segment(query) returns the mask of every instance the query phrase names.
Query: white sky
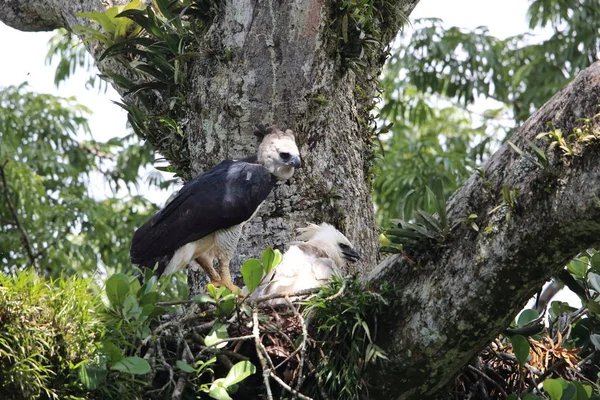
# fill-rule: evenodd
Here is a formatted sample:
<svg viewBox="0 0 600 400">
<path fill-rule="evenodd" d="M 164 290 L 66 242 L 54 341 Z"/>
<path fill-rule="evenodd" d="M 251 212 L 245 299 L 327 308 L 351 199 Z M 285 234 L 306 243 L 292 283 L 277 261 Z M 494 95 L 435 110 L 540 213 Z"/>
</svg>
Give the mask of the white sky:
<svg viewBox="0 0 600 400">
<path fill-rule="evenodd" d="M 0 54 L 5 55 L 0 63 L 0 87 L 20 84 L 27 81 L 31 90 L 36 92 L 53 94 L 65 97 L 75 96 L 78 102 L 87 106 L 94 112 L 89 121 L 94 139 L 105 140 L 115 136 L 121 136 L 125 133 L 126 113 L 119 107 L 110 102 L 121 99 L 111 87 L 106 93 L 99 93 L 95 90 L 85 90 L 85 83 L 88 76 L 86 71 L 81 70 L 58 89 L 53 84 L 55 66 L 45 66 L 48 39 L 54 34 L 50 32 L 29 33 L 17 31 L 0 23 Z M 496 0 L 422 0 L 410 17 L 411 21 L 420 18 L 441 18 L 446 26 L 455 26 L 471 29 L 480 26 L 487 26 L 491 34 L 501 38 L 512 36 L 528 31 L 526 16 L 528 0 L 507 0 L 500 2 Z M 152 191 L 154 202 L 164 202 L 169 194 Z"/>
</svg>

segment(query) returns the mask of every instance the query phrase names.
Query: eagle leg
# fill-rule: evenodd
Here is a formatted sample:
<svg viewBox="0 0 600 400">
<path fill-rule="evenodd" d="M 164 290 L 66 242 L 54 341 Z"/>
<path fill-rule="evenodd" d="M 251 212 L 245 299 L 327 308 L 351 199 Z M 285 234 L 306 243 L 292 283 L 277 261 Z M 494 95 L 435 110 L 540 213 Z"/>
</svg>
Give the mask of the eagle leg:
<svg viewBox="0 0 600 400">
<path fill-rule="evenodd" d="M 232 282 L 229 266 L 230 260 L 227 256 L 222 258 L 219 258 L 220 274 L 221 277 L 220 282 L 217 283 L 213 282 L 213 284 L 220 286 L 224 286 L 228 288 L 232 293 L 238 293 L 242 295 L 241 289 Z"/>
<path fill-rule="evenodd" d="M 195 260 L 202 268 L 206 273 L 212 283 L 221 281 L 221 277 L 218 273 L 213 266 L 212 257 L 207 256 L 203 254 L 198 256 Z"/>
</svg>

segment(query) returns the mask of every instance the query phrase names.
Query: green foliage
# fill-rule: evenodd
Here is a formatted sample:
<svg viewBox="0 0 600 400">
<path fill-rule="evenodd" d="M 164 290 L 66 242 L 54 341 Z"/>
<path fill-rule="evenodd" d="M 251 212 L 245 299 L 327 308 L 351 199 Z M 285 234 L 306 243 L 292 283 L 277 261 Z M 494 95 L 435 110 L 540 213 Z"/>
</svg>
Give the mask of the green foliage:
<svg viewBox="0 0 600 400">
<path fill-rule="evenodd" d="M 359 72 L 373 62 L 373 55 L 383 47 L 380 26 L 382 20 L 390 17 L 383 14 L 392 14 L 394 18 L 403 23 L 409 21 L 392 3 L 382 2 L 377 5 L 371 0 L 343 0 L 338 3 L 337 9 L 333 9 L 334 14 L 332 26 L 338 31 L 339 46 L 338 50 L 345 67 Z"/>
<path fill-rule="evenodd" d="M 392 253 L 397 253 L 404 250 L 413 250 L 422 249 L 430 247 L 431 242 L 443 242 L 448 236 L 450 232 L 446 214 L 446 201 L 443 185 L 441 181 L 436 179 L 432 183 L 432 188 L 426 187 L 428 198 L 430 198 L 436 214 L 430 214 L 421 210 L 414 210 L 411 222 L 404 220 L 391 220 L 395 227 L 385 231 L 385 246 L 381 248 L 381 252 Z M 473 219 L 476 219 L 476 215 L 472 215 L 469 219 L 471 224 L 478 228 Z"/>
<path fill-rule="evenodd" d="M 55 276 L 76 271 L 92 273 L 100 266 L 117 270 L 130 269 L 128 253 L 129 241 L 135 226 L 139 226 L 156 207 L 141 197 L 129 195 L 103 199 L 92 191 L 90 182 L 94 180 L 108 184 L 115 192 L 137 184 L 137 170 L 151 160 L 151 148 L 134 144 L 129 137 L 112 139 L 105 143 L 90 139 L 86 117 L 89 111 L 72 100 L 27 92 L 25 85 L 0 89 L 0 171 L 4 177 L 0 182 L 0 257 L 5 272 L 17 270 L 28 264 Z"/>
<path fill-rule="evenodd" d="M 253 292 L 262 282 L 267 275 L 280 263 L 283 257 L 280 251 L 276 249 L 274 251 L 271 247 L 267 247 L 261 256 L 261 260 L 250 258 L 244 262 L 241 268 L 241 273 L 249 294 Z"/>
<path fill-rule="evenodd" d="M 366 371 L 369 366 L 387 359 L 384 351 L 376 344 L 377 316 L 388 305 L 382 295 L 364 289 L 357 278 L 346 279 L 334 278 L 317 296 L 308 301 L 306 312 L 309 317 L 313 319 L 312 325 L 316 331 L 315 335 L 317 342 L 316 346 L 320 348 L 325 357 L 319 357 L 317 364 L 317 378 L 321 387 L 325 388 L 334 399 L 359 399 L 369 389 L 366 380 Z M 342 295 L 334 298 L 340 291 L 344 291 Z"/>
<path fill-rule="evenodd" d="M 93 285 L 90 281 L 76 277 L 47 280 L 41 279 L 30 269 L 12 277 L 0 274 L 0 397 L 4 399 L 33 399 L 86 398 L 84 385 L 79 380 L 78 369 L 81 364 L 92 357 L 95 350 L 94 343 L 100 339 L 103 329 L 99 312 L 102 305 L 98 296 L 90 294 L 90 289 Z"/>
<path fill-rule="evenodd" d="M 125 7 L 113 7 L 102 13 L 82 13 L 81 15 L 98 24 L 100 28 L 79 27 L 86 39 L 95 41 L 103 45 L 104 51 L 98 59 L 113 58 L 127 68 L 128 74 L 106 72 L 103 78 L 125 91 L 134 101 L 124 101 L 118 104 L 128 112 L 128 121 L 137 135 L 155 144 L 170 163 L 169 170 L 182 176 L 189 172 L 189 156 L 184 140 L 181 124 L 187 117 L 186 93 L 187 87 L 187 58 L 200 56 L 195 50 L 199 45 L 195 38 L 208 28 L 210 16 L 214 17 L 216 4 L 208 5 L 201 2 L 156 0 L 152 6 L 143 7 L 139 1 L 135 0 Z"/>
<path fill-rule="evenodd" d="M 384 94 L 385 104 L 381 110 L 381 118 L 388 124 L 393 124 L 389 129 L 391 134 L 387 140 L 382 135 L 383 149 L 383 157 L 377 160 L 373 198 L 377 206 L 377 218 L 379 223 L 383 225 L 391 219 L 410 219 L 414 210 L 421 209 L 429 213 L 435 212 L 435 199 L 431 197 L 427 189 L 434 180 L 440 180 L 444 187 L 444 197 L 448 198 L 469 175 L 473 173 L 477 164 L 487 153 L 490 139 L 486 137 L 486 127 L 485 122 L 475 128 L 473 119 L 466 111 L 451 107 L 436 109 L 430 103 L 429 96 L 418 94 L 412 86 L 394 91 L 387 90 Z M 394 60 L 388 67 L 388 76 L 393 76 Z M 403 103 L 403 98 L 410 98 L 407 104 Z"/>
<path fill-rule="evenodd" d="M 51 65 L 55 58 L 58 58 L 58 64 L 56 68 L 54 80 L 56 87 L 73 75 L 78 68 L 83 68 L 90 74 L 94 69 L 94 61 L 84 46 L 80 45 L 80 41 L 76 37 L 66 30 L 62 28 L 57 30 L 54 36 L 50 39 L 48 44 L 49 48 L 46 57 L 46 65 Z M 96 87 L 100 90 L 106 90 L 107 85 L 102 85 L 102 82 L 95 73 L 90 75 L 86 84 L 86 88 Z"/>
<path fill-rule="evenodd" d="M 240 361 L 231 367 L 226 377 L 217 379 L 208 387 L 208 385 L 204 385 L 199 389 L 210 394 L 210 397 L 219 400 L 233 400 L 228 394 L 234 392 L 237 384 L 256 372 L 256 368 L 250 361 Z"/>
<path fill-rule="evenodd" d="M 117 18 L 117 15 L 125 11 L 139 9 L 144 7 L 141 1 L 137 0 L 133 0 L 125 6 L 114 6 L 109 8 L 104 12 L 83 12 L 78 15 L 89 19 L 102 27 L 102 32 L 88 27 L 77 26 L 73 29 L 79 32 L 82 37 L 84 37 L 84 41 L 96 41 L 107 47 L 129 40 L 138 36 L 141 31 L 141 27 L 132 21 L 125 18 Z"/>
<path fill-rule="evenodd" d="M 470 31 L 455 27 L 444 29 L 439 19 L 415 20 L 413 36 L 399 43 L 387 65 L 382 83 L 384 94 L 380 123 L 392 134 L 380 136 L 384 151 L 383 159 L 378 160 L 374 190 L 378 222 L 383 225 L 392 218 L 409 219 L 416 208 L 433 214 L 425 189 L 435 177 L 443 180 L 447 197 L 469 176 L 494 147 L 510 134 L 514 126 L 527 118 L 578 73 L 598 58 L 597 32 L 600 27 L 600 11 L 595 0 L 572 2 L 561 0 L 535 0 L 530 3 L 529 20 L 531 28 L 549 26 L 554 34 L 547 40 L 534 44 L 530 35 L 520 35 L 502 40 L 492 36 L 484 26 Z M 494 100 L 497 106 L 482 113 L 469 109 L 476 99 Z M 523 150 L 539 168 L 548 164 L 544 154 L 531 147 Z M 570 155 L 574 149 L 565 146 Z"/>
<path fill-rule="evenodd" d="M 544 392 L 549 396 L 551 400 L 561 400 L 565 399 L 582 400 L 589 400 L 593 394 L 593 390 L 592 386 L 574 381 L 570 382 L 562 378 L 556 379 L 548 379 L 544 381 L 543 386 Z"/>
</svg>

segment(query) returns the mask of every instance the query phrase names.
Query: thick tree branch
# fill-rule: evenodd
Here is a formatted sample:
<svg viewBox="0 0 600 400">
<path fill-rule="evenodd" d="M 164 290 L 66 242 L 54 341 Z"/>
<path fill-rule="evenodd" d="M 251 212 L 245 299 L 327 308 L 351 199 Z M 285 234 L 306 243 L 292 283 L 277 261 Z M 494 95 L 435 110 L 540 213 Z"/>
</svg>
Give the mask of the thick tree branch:
<svg viewBox="0 0 600 400">
<path fill-rule="evenodd" d="M 536 165 L 533 157 L 524 157 L 506 144 L 488 161 L 481 172 L 472 176 L 453 196 L 448 205 L 449 226 L 456 225 L 445 243 L 434 244 L 423 254 L 409 254 L 417 263 L 409 263 L 405 257 L 395 256 L 384 261 L 368 278 L 375 287 L 385 282 L 393 286 L 396 296 L 391 303 L 386 325 L 381 330 L 390 334 L 382 343 L 391 359 L 386 368 L 373 372 L 373 385 L 380 398 L 391 399 L 423 398 L 436 392 L 452 378 L 494 337 L 507 327 L 510 320 L 543 283 L 556 273 L 577 253 L 600 242 L 600 144 L 596 141 L 578 143 L 579 155 L 566 158 L 557 147 L 549 151 L 550 141 L 536 138 L 538 134 L 549 130 L 546 124 L 550 121 L 567 136 L 582 122 L 578 119 L 597 115 L 600 102 L 600 63 L 595 63 L 581 74 L 520 127 L 511 140 L 522 151 L 534 154 L 528 140 L 547 152 L 548 165 Z M 494 211 L 504 200 L 501 193 L 504 185 L 517 196 L 514 207 L 504 206 Z M 460 220 L 476 213 L 479 233 Z M 597 118 L 593 123 L 598 131 Z"/>
<path fill-rule="evenodd" d="M 87 25 L 86 20 L 75 15 L 82 12 L 100 11 L 111 5 L 126 4 L 128 1 L 120 0 L 115 1 L 87 0 L 75 1 L 53 0 L 5 0 L 0 3 L 0 20 L 6 24 L 16 29 L 24 31 L 48 31 L 60 28 L 66 28 L 70 30 L 75 26 L 81 24 Z"/>
</svg>

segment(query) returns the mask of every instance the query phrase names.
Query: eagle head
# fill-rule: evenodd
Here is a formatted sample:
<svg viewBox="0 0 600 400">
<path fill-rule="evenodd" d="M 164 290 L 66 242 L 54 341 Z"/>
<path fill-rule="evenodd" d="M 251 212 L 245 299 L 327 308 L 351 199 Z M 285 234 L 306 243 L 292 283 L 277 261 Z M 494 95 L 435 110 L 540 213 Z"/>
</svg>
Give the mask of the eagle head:
<svg viewBox="0 0 600 400">
<path fill-rule="evenodd" d="M 293 132 L 289 129 L 284 132 L 273 126 L 267 129 L 258 150 L 257 158 L 258 162 L 266 168 L 279 180 L 285 180 L 289 179 L 293 176 L 295 167 L 299 167 L 301 163 L 299 150 L 295 142 L 295 138 Z"/>
<path fill-rule="evenodd" d="M 321 223 L 320 225 L 310 224 L 306 227 L 297 229 L 300 233 L 297 239 L 303 241 L 316 247 L 326 254 L 328 258 L 332 260 L 339 269 L 343 269 L 348 261 L 353 262 L 357 261 L 360 257 L 359 253 L 355 250 L 349 240 L 343 234 L 330 224 L 326 223 Z"/>
</svg>

